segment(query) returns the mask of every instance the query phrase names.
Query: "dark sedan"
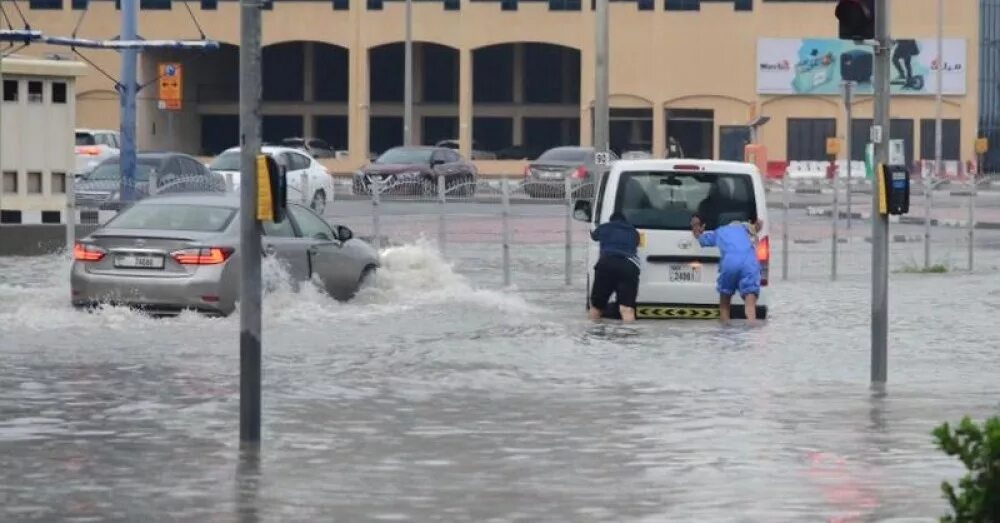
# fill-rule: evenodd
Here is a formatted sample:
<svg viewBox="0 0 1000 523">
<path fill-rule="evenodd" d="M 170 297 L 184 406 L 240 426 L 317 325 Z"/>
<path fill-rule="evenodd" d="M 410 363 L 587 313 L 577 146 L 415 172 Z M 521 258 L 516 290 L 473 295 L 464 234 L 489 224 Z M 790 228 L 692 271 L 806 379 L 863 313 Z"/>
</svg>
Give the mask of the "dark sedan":
<svg viewBox="0 0 1000 523">
<path fill-rule="evenodd" d="M 205 165 L 189 155 L 171 152 L 142 152 L 137 155 L 135 175 L 135 199 L 143 199 L 151 194 L 168 193 L 222 192 L 226 190 L 225 180 L 222 176 L 211 172 Z M 78 208 L 87 209 L 119 210 L 127 205 L 120 199 L 121 177 L 120 157 L 113 157 L 105 160 L 75 183 L 75 203 Z M 155 180 L 155 186 L 151 186 L 151 180 Z"/>
<path fill-rule="evenodd" d="M 576 197 L 592 197 L 594 187 L 603 173 L 608 171 L 609 166 L 597 166 L 595 158 L 595 150 L 590 147 L 564 146 L 547 150 L 525 168 L 525 190 L 532 198 L 565 198 L 565 179 L 570 178 Z M 611 152 L 611 160 L 617 160 L 616 156 Z"/>
<path fill-rule="evenodd" d="M 354 194 L 370 194 L 374 183 L 380 184 L 382 194 L 399 194 L 433 196 L 437 194 L 438 177 L 443 175 L 449 196 L 474 196 L 478 173 L 476 167 L 454 150 L 441 147 L 397 147 L 388 150 L 371 163 L 356 172 L 353 181 Z"/>
</svg>

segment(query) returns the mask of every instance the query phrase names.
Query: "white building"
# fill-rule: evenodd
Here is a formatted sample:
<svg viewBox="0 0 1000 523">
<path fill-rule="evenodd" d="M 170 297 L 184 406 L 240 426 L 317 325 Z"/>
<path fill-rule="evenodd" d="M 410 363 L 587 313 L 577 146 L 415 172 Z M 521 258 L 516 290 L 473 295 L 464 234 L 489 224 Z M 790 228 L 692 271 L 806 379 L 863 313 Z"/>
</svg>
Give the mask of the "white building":
<svg viewBox="0 0 1000 523">
<path fill-rule="evenodd" d="M 86 66 L 81 62 L 31 58 L 15 55 L 2 58 L 0 73 L 2 80 L 2 100 L 0 107 L 0 169 L 3 177 L 0 186 L 0 224 L 13 224 L 62 223 L 66 205 L 66 193 L 74 168 L 74 157 L 76 110 L 75 78 L 86 74 Z"/>
</svg>

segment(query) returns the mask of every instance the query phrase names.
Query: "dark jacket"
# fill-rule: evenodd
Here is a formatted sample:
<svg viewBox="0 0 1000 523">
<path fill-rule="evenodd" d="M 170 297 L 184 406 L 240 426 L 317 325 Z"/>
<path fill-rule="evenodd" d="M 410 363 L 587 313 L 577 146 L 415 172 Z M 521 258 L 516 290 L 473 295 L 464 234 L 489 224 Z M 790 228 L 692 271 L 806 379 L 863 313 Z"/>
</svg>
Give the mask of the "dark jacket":
<svg viewBox="0 0 1000 523">
<path fill-rule="evenodd" d="M 592 239 L 600 243 L 600 256 L 615 256 L 628 259 L 638 263 L 637 249 L 640 242 L 640 237 L 636 228 L 625 221 L 612 221 L 599 225 L 591 234 Z"/>
</svg>

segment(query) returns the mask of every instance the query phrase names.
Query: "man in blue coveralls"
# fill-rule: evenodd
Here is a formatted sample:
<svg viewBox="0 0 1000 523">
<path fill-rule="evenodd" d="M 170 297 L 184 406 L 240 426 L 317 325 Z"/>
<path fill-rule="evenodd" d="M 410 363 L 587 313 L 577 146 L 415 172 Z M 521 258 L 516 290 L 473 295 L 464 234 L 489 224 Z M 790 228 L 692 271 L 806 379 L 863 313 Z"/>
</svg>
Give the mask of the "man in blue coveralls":
<svg viewBox="0 0 1000 523">
<path fill-rule="evenodd" d="M 752 223 L 735 222 L 720 226 L 714 231 L 705 231 L 705 220 L 697 214 L 692 217 L 691 224 L 694 236 L 702 247 L 718 247 L 721 254 L 717 283 L 717 290 L 720 295 L 720 317 L 723 323 L 727 323 L 731 318 L 730 310 L 732 297 L 738 290 L 745 303 L 746 318 L 752 322 L 756 320 L 756 306 L 761 287 L 761 266 L 756 253 L 756 232 L 762 223 L 758 220 Z"/>
</svg>

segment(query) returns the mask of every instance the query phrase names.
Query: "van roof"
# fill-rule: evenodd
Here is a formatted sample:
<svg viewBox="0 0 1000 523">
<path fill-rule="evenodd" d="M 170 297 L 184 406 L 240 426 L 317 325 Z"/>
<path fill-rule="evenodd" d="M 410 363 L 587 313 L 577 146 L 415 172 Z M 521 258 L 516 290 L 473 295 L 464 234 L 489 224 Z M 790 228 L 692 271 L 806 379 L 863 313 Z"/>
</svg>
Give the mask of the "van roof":
<svg viewBox="0 0 1000 523">
<path fill-rule="evenodd" d="M 670 171 L 677 170 L 677 166 L 697 166 L 701 171 L 752 175 L 761 176 L 755 164 L 740 162 L 697 159 L 677 159 L 649 159 L 619 160 L 614 162 L 612 169 L 618 172 L 636 170 L 655 170 Z"/>
</svg>

